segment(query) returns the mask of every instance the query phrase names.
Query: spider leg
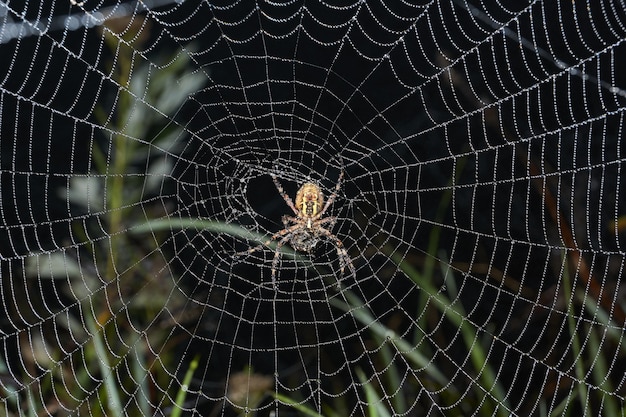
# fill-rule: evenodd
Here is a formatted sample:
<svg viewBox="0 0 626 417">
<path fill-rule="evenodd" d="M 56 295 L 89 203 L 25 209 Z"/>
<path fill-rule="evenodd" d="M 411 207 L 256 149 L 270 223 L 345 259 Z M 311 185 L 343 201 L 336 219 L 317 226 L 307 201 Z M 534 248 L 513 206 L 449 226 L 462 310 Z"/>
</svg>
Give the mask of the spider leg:
<svg viewBox="0 0 626 417">
<path fill-rule="evenodd" d="M 275 174 L 271 174 L 271 176 L 277 189 L 281 196 L 285 201 L 286 203 L 292 210 L 296 216 L 300 213 L 299 212 L 296 208 L 292 200 L 291 199 L 286 193 L 279 182 Z"/>
<path fill-rule="evenodd" d="M 329 197 L 321 211 L 315 215 L 312 219 L 312 220 L 316 220 L 320 218 L 326 211 L 334 201 L 340 189 L 344 174 L 343 168 L 342 170 L 341 168 L 340 174 L 338 178 L 338 180 L 333 192 L 332 193 Z"/>
<path fill-rule="evenodd" d="M 336 248 L 339 262 L 341 274 L 343 277 L 346 266 L 350 269 L 350 274 L 356 278 L 356 271 L 348 254 L 341 240 L 334 235 L 328 230 L 319 226 L 318 232 L 325 236 L 334 243 Z"/>
<path fill-rule="evenodd" d="M 298 222 L 298 218 L 293 217 L 291 216 L 283 215 L 282 217 L 282 221 L 285 228 L 293 227 L 289 225 L 291 224 L 289 223 L 293 224 Z"/>
<path fill-rule="evenodd" d="M 257 251 L 262 249 L 266 246 L 267 246 L 271 243 L 271 239 L 267 241 L 254 247 L 247 249 L 249 250 L 234 253 L 234 256 L 237 257 L 245 255 L 249 255 Z"/>
<path fill-rule="evenodd" d="M 286 243 L 290 236 L 286 236 L 284 237 L 278 241 L 273 259 L 271 273 L 272 285 L 274 289 L 277 289 L 276 276 L 276 271 L 280 257 L 280 251 L 283 245 Z"/>
<path fill-rule="evenodd" d="M 314 223 L 319 226 L 326 223 L 329 223 L 329 226 L 326 227 L 331 228 L 336 224 L 337 218 L 336 216 L 330 216 L 320 219 L 319 219 Z"/>
</svg>

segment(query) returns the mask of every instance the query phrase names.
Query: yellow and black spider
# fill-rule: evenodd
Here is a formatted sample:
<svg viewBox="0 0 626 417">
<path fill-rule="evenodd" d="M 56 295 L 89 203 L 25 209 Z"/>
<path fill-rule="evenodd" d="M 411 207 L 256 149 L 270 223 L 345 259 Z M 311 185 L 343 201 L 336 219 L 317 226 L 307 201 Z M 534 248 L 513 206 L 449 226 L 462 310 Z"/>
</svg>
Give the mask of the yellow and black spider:
<svg viewBox="0 0 626 417">
<path fill-rule="evenodd" d="M 249 249 L 238 254 L 250 254 L 267 246 L 273 241 L 277 241 L 271 271 L 272 285 L 276 287 L 276 271 L 279 261 L 281 247 L 287 243 L 296 251 L 308 253 L 312 253 L 318 243 L 324 238 L 330 240 L 336 248 L 342 276 L 347 265 L 352 275 L 356 276 L 355 269 L 348 254 L 343 245 L 342 241 L 328 229 L 333 227 L 337 219 L 335 216 L 321 218 L 336 198 L 337 192 L 339 191 L 344 174 L 342 169 L 339 176 L 337 184 L 325 204 L 323 192 L 318 185 L 310 182 L 304 183 L 296 193 L 295 204 L 283 189 L 276 176 L 272 174 L 272 178 L 278 191 L 295 216 L 282 215 L 282 220 L 284 227 L 263 244 Z"/>
</svg>

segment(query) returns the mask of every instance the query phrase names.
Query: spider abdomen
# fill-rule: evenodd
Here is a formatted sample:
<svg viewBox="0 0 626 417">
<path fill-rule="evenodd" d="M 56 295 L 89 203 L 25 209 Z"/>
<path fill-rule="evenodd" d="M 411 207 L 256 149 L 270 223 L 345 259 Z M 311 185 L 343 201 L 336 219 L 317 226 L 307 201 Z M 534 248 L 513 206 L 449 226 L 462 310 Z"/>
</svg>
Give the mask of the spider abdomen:
<svg viewBox="0 0 626 417">
<path fill-rule="evenodd" d="M 305 208 L 304 212 L 307 217 L 313 217 L 317 211 L 317 202 L 315 201 L 305 201 L 304 204 L 304 208 Z"/>
<path fill-rule="evenodd" d="M 299 212 L 299 217 L 310 218 L 315 217 L 320 211 L 323 205 L 324 197 L 322 192 L 319 186 L 313 183 L 304 183 L 297 193 L 295 205 Z"/>
</svg>

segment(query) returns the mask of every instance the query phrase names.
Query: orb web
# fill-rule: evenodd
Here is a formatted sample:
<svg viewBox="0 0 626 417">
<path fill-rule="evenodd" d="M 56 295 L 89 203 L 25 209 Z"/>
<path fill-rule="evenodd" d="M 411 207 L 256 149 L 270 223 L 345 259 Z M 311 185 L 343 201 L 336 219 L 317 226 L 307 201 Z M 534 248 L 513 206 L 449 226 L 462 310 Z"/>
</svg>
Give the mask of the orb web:
<svg viewBox="0 0 626 417">
<path fill-rule="evenodd" d="M 625 94 L 624 42 L 626 10 L 622 2 L 544 1 L 336 2 L 72 1 L 0 2 L 0 300 L 0 412 L 4 415 L 364 415 L 618 415 L 624 407 L 624 187 L 622 179 Z M 283 218 L 299 216 L 288 204 L 307 181 L 334 199 L 312 227 Z"/>
</svg>

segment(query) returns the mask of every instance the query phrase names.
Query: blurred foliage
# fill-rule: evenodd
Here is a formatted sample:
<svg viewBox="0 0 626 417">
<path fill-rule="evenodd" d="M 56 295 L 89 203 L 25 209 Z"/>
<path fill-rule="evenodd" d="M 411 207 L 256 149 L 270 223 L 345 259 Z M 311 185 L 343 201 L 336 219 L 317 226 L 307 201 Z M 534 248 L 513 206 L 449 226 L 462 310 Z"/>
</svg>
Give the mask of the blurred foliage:
<svg viewBox="0 0 626 417">
<path fill-rule="evenodd" d="M 158 237 L 140 240 L 128 232 L 137 224 L 167 215 L 168 203 L 158 198 L 173 168 L 172 154 L 180 152 L 185 141 L 185 131 L 171 119 L 192 93 L 199 90 L 207 80 L 203 74 L 192 71 L 189 55 L 180 51 L 151 58 L 168 64 L 157 67 L 137 56 L 137 52 L 150 35 L 149 22 L 136 15 L 129 19 L 108 20 L 101 29 L 101 35 L 111 52 L 108 71 L 117 86 L 117 91 L 103 91 L 94 115 L 100 135 L 91 142 L 91 171 L 85 175 L 72 177 L 69 188 L 60 192 L 72 208 L 82 213 L 73 224 L 72 236 L 82 243 L 75 252 L 68 250 L 30 256 L 24 269 L 28 278 L 53 280 L 55 286 L 78 303 L 73 314 L 65 315 L 65 332 L 55 337 L 68 339 L 76 348 L 69 356 L 44 338 L 29 341 L 23 352 L 33 351 L 32 361 L 46 370 L 49 378 L 40 384 L 41 393 L 27 392 L 26 397 L 38 396 L 48 401 L 42 409 L 32 401 L 25 409 L 32 415 L 54 412 L 58 415 L 75 414 L 64 410 L 73 410 L 80 415 L 103 416 L 152 416 L 154 403 L 166 410 L 167 399 L 184 402 L 186 389 L 166 370 L 176 368 L 181 360 L 174 348 L 180 340 L 172 336 L 173 325 L 194 319 L 198 314 L 176 287 L 178 279 L 158 247 Z M 170 396 L 162 396 L 159 386 L 171 388 Z M 169 403 L 175 409 L 181 409 L 182 404 Z M 150 346 L 161 346 L 157 353 Z"/>
</svg>

